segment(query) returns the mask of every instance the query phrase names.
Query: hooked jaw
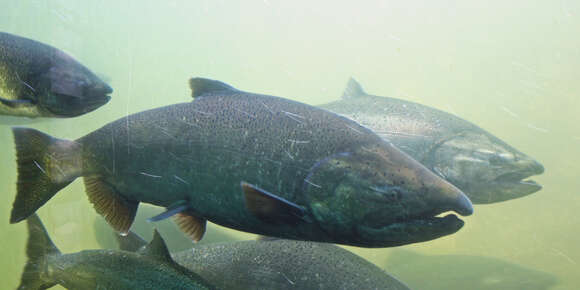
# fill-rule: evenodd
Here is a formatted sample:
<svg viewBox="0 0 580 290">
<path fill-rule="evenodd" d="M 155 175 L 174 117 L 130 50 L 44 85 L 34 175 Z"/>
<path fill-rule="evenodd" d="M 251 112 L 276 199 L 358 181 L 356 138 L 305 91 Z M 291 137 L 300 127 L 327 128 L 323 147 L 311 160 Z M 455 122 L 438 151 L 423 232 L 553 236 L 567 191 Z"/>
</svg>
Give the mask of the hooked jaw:
<svg viewBox="0 0 580 290">
<path fill-rule="evenodd" d="M 419 163 L 395 147 L 388 144 L 381 144 L 371 148 L 365 148 L 347 155 L 340 155 L 317 167 L 317 171 L 309 176 L 309 180 L 316 183 L 319 187 L 309 186 L 310 208 L 313 217 L 326 232 L 334 232 L 330 241 L 365 247 L 389 247 L 426 241 L 454 233 L 465 224 L 454 213 L 443 217 L 437 216 L 445 212 L 453 211 L 460 215 L 467 216 L 473 214 L 473 207 L 471 201 L 461 190 L 439 177 Z M 323 188 L 332 187 L 332 192 L 324 193 Z M 339 185 L 330 185 L 337 181 Z M 327 180 L 333 181 L 325 184 Z"/>
<path fill-rule="evenodd" d="M 464 222 L 453 213 L 443 216 L 439 216 L 444 212 L 453 211 L 462 216 L 470 216 L 473 212 L 473 206 L 469 199 L 463 193 L 453 186 L 449 184 L 449 189 L 436 197 L 427 198 L 427 200 L 413 200 L 406 203 L 401 209 L 407 208 L 404 213 L 393 219 L 392 214 L 387 210 L 383 210 L 379 212 L 369 213 L 365 218 L 365 222 L 361 223 L 357 228 L 357 233 L 360 237 L 360 242 L 369 247 L 389 247 L 427 241 L 455 233 L 464 226 Z M 423 211 L 416 211 L 415 208 L 423 208 Z"/>
<path fill-rule="evenodd" d="M 363 241 L 371 241 L 365 246 L 376 247 L 395 246 L 431 240 L 457 232 L 465 223 L 454 214 L 449 214 L 443 217 L 437 217 L 442 213 L 453 211 L 459 215 L 466 216 L 473 214 L 473 207 L 471 201 L 463 192 L 453 185 L 435 174 L 413 159 L 409 158 L 406 160 L 400 159 L 390 164 L 404 165 L 407 169 L 399 171 L 405 181 L 406 191 L 397 203 L 366 215 L 362 222 L 357 228 L 357 232 Z M 392 152 L 390 158 L 393 162 L 392 156 L 403 156 L 394 154 L 398 149 L 394 146 L 388 149 Z"/>
</svg>

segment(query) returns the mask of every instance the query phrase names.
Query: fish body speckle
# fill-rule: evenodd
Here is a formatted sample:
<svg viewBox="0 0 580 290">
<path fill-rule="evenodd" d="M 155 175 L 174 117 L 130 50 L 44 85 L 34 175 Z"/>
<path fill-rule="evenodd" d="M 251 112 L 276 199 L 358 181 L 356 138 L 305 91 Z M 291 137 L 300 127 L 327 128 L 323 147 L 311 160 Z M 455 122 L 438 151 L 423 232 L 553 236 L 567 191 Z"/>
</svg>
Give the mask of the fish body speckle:
<svg viewBox="0 0 580 290">
<path fill-rule="evenodd" d="M 172 253 L 173 259 L 181 265 L 198 274 L 213 285 L 220 289 L 240 290 L 247 289 L 346 289 L 409 290 L 407 286 L 372 263 L 336 245 L 324 243 L 267 238 L 263 240 L 212 243 L 203 245 L 197 245 L 190 249 Z M 139 236 L 132 232 L 127 236 L 116 236 L 121 249 L 132 250 L 138 249 L 146 244 Z M 223 279 L 226 272 L 227 278 Z"/>
</svg>

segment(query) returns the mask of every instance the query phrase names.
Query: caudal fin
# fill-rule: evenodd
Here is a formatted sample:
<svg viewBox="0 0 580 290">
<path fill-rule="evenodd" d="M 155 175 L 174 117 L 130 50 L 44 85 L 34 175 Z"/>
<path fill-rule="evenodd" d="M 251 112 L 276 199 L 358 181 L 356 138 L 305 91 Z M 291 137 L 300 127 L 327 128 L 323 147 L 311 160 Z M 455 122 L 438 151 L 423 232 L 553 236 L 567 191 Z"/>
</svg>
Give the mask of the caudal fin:
<svg viewBox="0 0 580 290">
<path fill-rule="evenodd" d="M 28 260 L 25 266 L 18 289 L 47 289 L 57 284 L 49 279 L 46 270 L 46 257 L 50 255 L 60 255 L 60 252 L 52 242 L 41 221 L 37 215 L 33 214 L 27 219 L 28 231 L 29 235 L 27 245 L 26 252 Z"/>
<path fill-rule="evenodd" d="M 54 138 L 35 129 L 16 127 L 12 128 L 16 148 L 18 176 L 17 191 L 11 214 L 10 223 L 16 223 L 25 219 L 34 213 L 60 190 L 69 184 L 80 175 L 82 167 L 80 155 L 80 145 L 72 141 Z"/>
</svg>

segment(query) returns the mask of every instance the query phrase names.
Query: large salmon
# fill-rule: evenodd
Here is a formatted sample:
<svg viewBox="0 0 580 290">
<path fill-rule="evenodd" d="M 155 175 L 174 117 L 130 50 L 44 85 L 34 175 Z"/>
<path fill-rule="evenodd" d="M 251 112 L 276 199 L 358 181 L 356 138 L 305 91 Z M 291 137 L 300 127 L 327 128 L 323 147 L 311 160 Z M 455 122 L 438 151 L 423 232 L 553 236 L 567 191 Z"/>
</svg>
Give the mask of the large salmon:
<svg viewBox="0 0 580 290">
<path fill-rule="evenodd" d="M 221 82 L 198 78 L 190 79 L 194 102 L 171 105 L 130 115 L 113 122 L 75 141 L 57 139 L 33 129 L 14 128 L 18 166 L 18 190 L 11 217 L 12 223 L 25 219 L 77 177 L 83 176 L 87 193 L 96 210 L 118 231 L 128 232 L 140 201 L 169 209 L 155 220 L 176 214 L 181 228 L 195 240 L 201 239 L 207 220 L 235 229 L 274 237 L 337 243 L 368 247 L 385 247 L 429 240 L 456 232 L 464 223 L 454 215 L 435 217 L 447 210 L 470 216 L 473 209 L 470 201 L 460 190 L 437 176 L 413 159 L 358 123 L 325 110 L 282 98 L 239 91 Z"/>
</svg>

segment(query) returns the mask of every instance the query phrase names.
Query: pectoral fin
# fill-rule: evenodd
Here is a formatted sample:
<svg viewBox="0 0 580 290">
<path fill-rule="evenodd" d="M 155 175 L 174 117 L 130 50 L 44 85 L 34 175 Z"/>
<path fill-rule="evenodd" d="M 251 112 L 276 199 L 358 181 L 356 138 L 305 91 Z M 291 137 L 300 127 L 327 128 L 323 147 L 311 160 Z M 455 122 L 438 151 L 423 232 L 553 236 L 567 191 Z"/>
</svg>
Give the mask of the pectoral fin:
<svg viewBox="0 0 580 290">
<path fill-rule="evenodd" d="M 294 203 L 245 182 L 241 182 L 241 186 L 245 196 L 246 206 L 250 213 L 262 220 L 272 223 L 295 223 L 301 221 L 305 214 L 304 208 Z"/>
<path fill-rule="evenodd" d="M 96 211 L 105 218 L 109 225 L 119 232 L 126 235 L 128 232 L 134 220 L 139 203 L 134 201 L 129 201 L 119 194 L 116 191 L 113 187 L 99 177 L 85 177 L 84 180 L 86 192 L 90 201 L 94 206 Z"/>
<path fill-rule="evenodd" d="M 11 99 L 7 99 L 0 97 L 0 103 L 13 108 L 19 106 L 33 106 L 34 104 L 34 102 L 30 100 L 22 99 L 17 99 L 15 100 Z"/>
<path fill-rule="evenodd" d="M 166 208 L 166 211 L 157 215 L 147 219 L 148 222 L 156 222 L 173 216 L 177 214 L 185 211 L 189 209 L 189 206 L 185 200 L 181 200 L 173 204 Z"/>
</svg>

